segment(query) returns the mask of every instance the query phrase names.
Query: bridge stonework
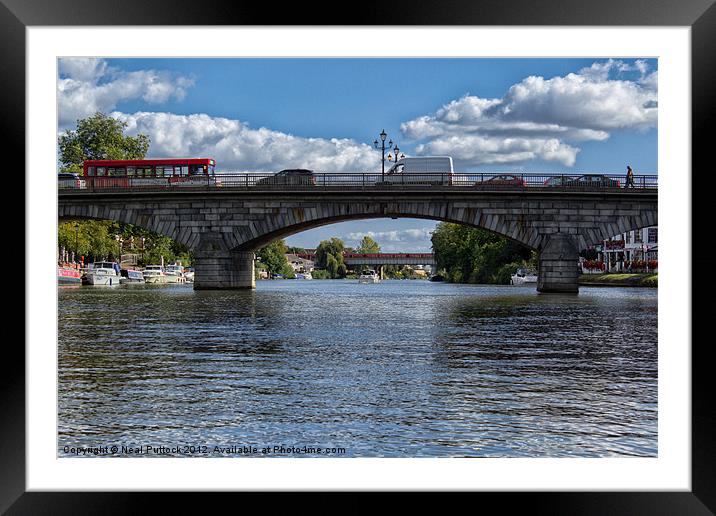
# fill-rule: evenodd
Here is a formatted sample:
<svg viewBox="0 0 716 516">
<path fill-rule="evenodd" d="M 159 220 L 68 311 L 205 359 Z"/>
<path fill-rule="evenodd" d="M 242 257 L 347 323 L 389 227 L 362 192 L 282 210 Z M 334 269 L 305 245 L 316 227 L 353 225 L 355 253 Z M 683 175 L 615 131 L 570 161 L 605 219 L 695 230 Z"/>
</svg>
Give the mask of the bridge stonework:
<svg viewBox="0 0 716 516">
<path fill-rule="evenodd" d="M 207 192 L 76 192 L 59 194 L 58 215 L 60 219 L 109 219 L 138 225 L 169 237 L 187 246 L 194 253 L 195 289 L 230 289 L 254 287 L 254 252 L 273 240 L 315 227 L 340 221 L 375 218 L 422 218 L 470 225 L 487 229 L 526 245 L 539 253 L 538 290 L 544 292 L 577 292 L 578 252 L 622 232 L 657 225 L 657 195 L 655 191 L 581 192 L 501 192 L 401 191 L 346 191 L 296 192 L 215 191 Z"/>
</svg>

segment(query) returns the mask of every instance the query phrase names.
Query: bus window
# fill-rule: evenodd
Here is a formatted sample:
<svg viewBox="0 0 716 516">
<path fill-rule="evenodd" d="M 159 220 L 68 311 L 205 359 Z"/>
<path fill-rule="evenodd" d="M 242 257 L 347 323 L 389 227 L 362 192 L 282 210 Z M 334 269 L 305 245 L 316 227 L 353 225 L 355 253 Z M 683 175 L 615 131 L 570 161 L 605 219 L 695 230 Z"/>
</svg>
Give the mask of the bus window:
<svg viewBox="0 0 716 516">
<path fill-rule="evenodd" d="M 198 175 L 202 174 L 202 169 L 201 165 L 190 165 L 189 170 L 189 175 Z"/>
<path fill-rule="evenodd" d="M 213 176 L 215 175 L 215 165 L 211 164 L 213 165 L 210 165 L 210 175 Z"/>
<path fill-rule="evenodd" d="M 94 176 L 95 174 L 95 167 L 91 166 L 90 165 L 87 169 L 87 175 L 90 176 Z"/>
<path fill-rule="evenodd" d="M 130 178 L 131 177 L 135 176 L 136 172 L 136 168 L 132 166 L 128 166 L 127 169 L 127 174 Z"/>
<path fill-rule="evenodd" d="M 187 165 L 183 165 L 182 167 L 181 165 L 181 175 L 184 176 L 188 176 L 189 174 L 189 169 Z"/>
<path fill-rule="evenodd" d="M 104 173 L 106 172 L 105 167 L 97 167 L 97 176 L 102 177 L 103 177 L 107 174 Z"/>
<path fill-rule="evenodd" d="M 155 166 L 155 171 L 157 177 L 163 177 L 164 175 L 164 167 L 158 166 L 156 168 Z"/>
</svg>

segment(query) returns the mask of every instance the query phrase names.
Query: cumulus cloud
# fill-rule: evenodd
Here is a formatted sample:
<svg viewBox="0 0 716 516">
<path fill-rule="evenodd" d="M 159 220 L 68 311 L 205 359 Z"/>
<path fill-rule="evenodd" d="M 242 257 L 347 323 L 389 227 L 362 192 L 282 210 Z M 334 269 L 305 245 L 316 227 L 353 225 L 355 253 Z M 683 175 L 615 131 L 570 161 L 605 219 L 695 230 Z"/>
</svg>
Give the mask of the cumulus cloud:
<svg viewBox="0 0 716 516">
<path fill-rule="evenodd" d="M 203 114 L 181 115 L 157 112 L 139 112 L 132 114 L 114 112 L 110 115 L 127 124 L 127 134 L 134 135 L 142 132 L 151 138 L 150 157 L 198 156 L 215 158 L 219 169 L 225 171 L 273 171 L 285 168 L 306 168 L 318 171 L 351 171 L 374 170 L 379 162 L 379 154 L 371 146 L 348 139 L 304 138 L 265 128 L 253 129 L 242 121 Z"/>
<path fill-rule="evenodd" d="M 187 91 L 194 83 L 195 79 L 160 70 L 123 71 L 109 66 L 106 60 L 95 58 L 61 58 L 58 63 L 59 75 L 58 85 L 59 123 L 61 128 L 74 124 L 76 120 L 90 116 L 98 111 L 107 112 L 115 109 L 120 102 L 140 99 L 151 104 L 160 104 L 172 100 L 183 100 Z"/>
<path fill-rule="evenodd" d="M 603 62 L 596 62 L 578 72 L 546 79 L 538 76 L 530 76 L 511 86 L 501 98 L 483 98 L 469 94 L 445 104 L 431 115 L 424 115 L 401 124 L 401 130 L 405 137 L 421 143 L 416 147 L 418 155 L 441 154 L 451 155 L 463 166 L 517 163 L 538 160 L 573 166 L 580 149 L 566 142 L 606 140 L 616 130 L 646 130 L 657 126 L 657 71 L 650 72 L 648 62 L 639 59 L 631 63 L 611 59 Z M 628 79 L 624 76 L 635 74 L 636 78 Z"/>
<path fill-rule="evenodd" d="M 479 135 L 470 134 L 434 139 L 428 143 L 419 145 L 415 151 L 420 155 L 451 155 L 453 159 L 463 163 L 500 164 L 521 163 L 536 160 L 559 163 L 568 166 L 573 166 L 579 149 L 564 143 L 557 139 L 484 137 Z"/>
<path fill-rule="evenodd" d="M 362 232 L 354 232 L 344 235 L 344 240 L 351 242 L 360 242 L 365 236 L 369 236 L 379 243 L 383 249 L 383 242 L 399 243 L 398 242 L 404 243 L 421 242 L 429 241 L 434 230 L 433 228 L 423 227 L 425 228 L 384 231 L 376 232 L 372 231 Z"/>
</svg>

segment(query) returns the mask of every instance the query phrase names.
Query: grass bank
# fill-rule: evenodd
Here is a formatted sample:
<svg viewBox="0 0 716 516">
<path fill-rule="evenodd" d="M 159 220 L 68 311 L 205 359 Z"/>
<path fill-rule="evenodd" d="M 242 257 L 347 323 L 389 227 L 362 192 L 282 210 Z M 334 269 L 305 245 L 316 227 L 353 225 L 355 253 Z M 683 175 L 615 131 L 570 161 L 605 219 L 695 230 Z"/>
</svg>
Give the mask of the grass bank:
<svg viewBox="0 0 716 516">
<path fill-rule="evenodd" d="M 658 287 L 658 274 L 648 274 L 644 273 L 638 274 L 629 274 L 608 273 L 604 274 L 584 275 L 579 276 L 579 285 L 609 286 L 628 286 L 651 287 Z"/>
</svg>

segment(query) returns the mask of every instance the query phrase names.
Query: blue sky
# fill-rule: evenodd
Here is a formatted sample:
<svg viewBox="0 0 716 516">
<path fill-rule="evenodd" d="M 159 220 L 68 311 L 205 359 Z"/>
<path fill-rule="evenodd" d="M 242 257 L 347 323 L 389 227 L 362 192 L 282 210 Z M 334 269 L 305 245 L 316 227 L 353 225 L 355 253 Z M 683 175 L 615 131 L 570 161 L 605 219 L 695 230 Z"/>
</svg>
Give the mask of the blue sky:
<svg viewBox="0 0 716 516">
<path fill-rule="evenodd" d="M 453 155 L 457 170 L 488 171 L 622 172 L 629 163 L 637 173 L 657 173 L 657 97 L 658 65 L 657 60 L 606 58 L 582 59 L 123 59 L 76 58 L 59 60 L 59 131 L 74 127 L 74 121 L 100 110 L 128 123 L 128 133 L 146 132 L 152 140 L 150 157 L 183 156 L 215 157 L 219 169 L 275 171 L 288 167 L 307 167 L 318 171 L 379 170 L 380 156 L 371 145 L 383 128 L 407 155 Z M 338 235 L 352 245 L 355 237 L 372 232 L 386 251 L 430 250 L 429 231 L 436 225 L 431 220 L 377 220 L 338 223 L 287 238 L 289 244 L 314 248 L 319 240 Z"/>
</svg>

